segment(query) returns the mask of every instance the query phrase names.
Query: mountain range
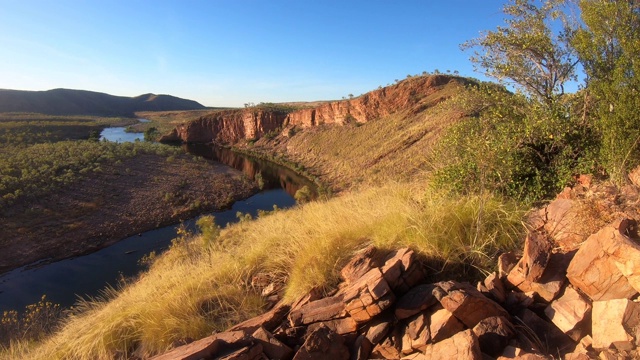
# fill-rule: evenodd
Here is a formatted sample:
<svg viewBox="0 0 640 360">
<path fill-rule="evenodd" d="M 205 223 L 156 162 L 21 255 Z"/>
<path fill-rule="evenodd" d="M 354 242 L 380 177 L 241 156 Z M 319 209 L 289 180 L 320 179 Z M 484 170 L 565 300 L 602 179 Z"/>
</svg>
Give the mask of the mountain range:
<svg viewBox="0 0 640 360">
<path fill-rule="evenodd" d="M 44 91 L 29 91 L 0 89 L 0 112 L 29 112 L 53 115 L 89 115 L 112 116 L 133 116 L 136 111 L 198 110 L 206 107 L 195 101 L 167 95 L 144 94 L 139 96 L 133 97 L 116 96 L 104 93 L 83 90 L 61 89 L 56 89 Z"/>
</svg>

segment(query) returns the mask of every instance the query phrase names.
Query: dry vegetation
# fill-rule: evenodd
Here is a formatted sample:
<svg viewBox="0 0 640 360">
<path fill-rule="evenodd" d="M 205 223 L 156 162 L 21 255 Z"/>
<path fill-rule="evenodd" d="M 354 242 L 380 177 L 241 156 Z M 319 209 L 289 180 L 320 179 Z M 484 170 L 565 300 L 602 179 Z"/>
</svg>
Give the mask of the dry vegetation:
<svg viewBox="0 0 640 360">
<path fill-rule="evenodd" d="M 424 256 L 432 268 L 432 276 L 451 268 L 463 263 L 479 269 L 490 267 L 497 250 L 514 247 L 521 229 L 520 222 L 521 212 L 512 204 L 505 204 L 490 196 L 480 196 L 457 200 L 428 191 L 416 185 L 392 185 L 355 192 L 324 202 L 310 203 L 294 209 L 281 211 L 223 229 L 219 237 L 187 236 L 175 240 L 171 250 L 159 257 L 139 280 L 126 286 L 120 291 L 110 291 L 104 300 L 98 299 L 84 303 L 59 332 L 42 344 L 34 347 L 17 344 L 5 352 L 8 357 L 39 359 L 69 358 L 80 359 L 107 359 L 132 356 L 149 356 L 191 339 L 200 337 L 260 312 L 264 305 L 257 288 L 251 286 L 252 277 L 257 275 L 285 285 L 285 299 L 292 300 L 317 286 L 329 289 L 337 283 L 337 273 L 354 252 L 370 244 L 383 248 L 410 246 Z"/>
<path fill-rule="evenodd" d="M 425 180 L 435 161 L 432 157 L 432 148 L 444 129 L 462 117 L 462 113 L 449 106 L 447 102 L 440 103 L 441 100 L 463 90 L 461 83 L 452 82 L 430 96 L 425 97 L 414 108 L 362 124 L 351 124 L 344 126 L 321 126 L 300 131 L 293 130 L 289 132 L 292 136 L 273 139 L 264 138 L 246 149 L 269 154 L 279 154 L 295 163 L 299 163 L 312 170 L 323 182 L 331 184 L 334 190 L 341 191 L 359 185 L 380 185 L 390 181 Z"/>
</svg>

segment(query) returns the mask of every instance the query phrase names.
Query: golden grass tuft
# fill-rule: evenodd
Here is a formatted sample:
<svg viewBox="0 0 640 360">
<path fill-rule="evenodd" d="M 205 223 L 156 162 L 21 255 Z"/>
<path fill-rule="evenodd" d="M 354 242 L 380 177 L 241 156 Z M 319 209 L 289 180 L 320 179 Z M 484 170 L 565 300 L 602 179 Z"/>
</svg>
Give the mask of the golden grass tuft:
<svg viewBox="0 0 640 360">
<path fill-rule="evenodd" d="M 488 195 L 454 199 L 412 184 L 393 184 L 382 187 L 364 189 L 323 202 L 316 202 L 237 224 L 222 230 L 218 238 L 204 239 L 200 236 L 186 236 L 176 240 L 170 250 L 156 259 L 147 273 L 117 292 L 110 290 L 105 299 L 85 301 L 59 332 L 37 347 L 6 351 L 22 352 L 22 358 L 39 359 L 105 359 L 149 356 L 162 352 L 187 340 L 203 337 L 215 330 L 223 330 L 232 324 L 260 313 L 264 305 L 258 290 L 250 281 L 257 274 L 285 285 L 285 299 L 292 300 L 317 286 L 329 289 L 337 284 L 339 270 L 355 252 L 370 244 L 383 248 L 409 246 L 423 255 L 452 263 L 466 261 L 477 268 L 490 269 L 493 265 L 494 255 L 500 249 L 512 248 L 521 232 L 520 221 L 522 212 L 510 204 Z"/>
</svg>

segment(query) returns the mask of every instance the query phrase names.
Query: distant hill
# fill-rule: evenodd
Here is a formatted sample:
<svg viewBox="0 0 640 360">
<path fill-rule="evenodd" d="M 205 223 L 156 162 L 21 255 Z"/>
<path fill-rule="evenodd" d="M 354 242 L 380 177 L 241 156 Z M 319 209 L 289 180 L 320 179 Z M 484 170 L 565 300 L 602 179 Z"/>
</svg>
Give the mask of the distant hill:
<svg viewBox="0 0 640 360">
<path fill-rule="evenodd" d="M 28 91 L 0 89 L 0 112 L 29 112 L 56 115 L 89 115 L 112 116 L 133 116 L 134 112 L 141 111 L 196 110 L 206 108 L 198 102 L 167 95 L 146 94 L 135 97 L 116 96 L 103 93 L 82 90 L 58 89 L 43 91 Z"/>
</svg>

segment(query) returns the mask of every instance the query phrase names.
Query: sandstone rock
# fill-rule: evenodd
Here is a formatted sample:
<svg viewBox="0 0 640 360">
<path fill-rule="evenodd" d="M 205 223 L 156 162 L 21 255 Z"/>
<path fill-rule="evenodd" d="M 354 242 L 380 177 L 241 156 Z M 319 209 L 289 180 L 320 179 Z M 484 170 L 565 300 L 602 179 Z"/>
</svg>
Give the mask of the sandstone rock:
<svg viewBox="0 0 640 360">
<path fill-rule="evenodd" d="M 166 353 L 153 358 L 155 360 L 194 360 L 204 358 L 211 358 L 223 356 L 242 348 L 254 346 L 254 340 L 246 335 L 244 331 L 229 331 L 227 332 L 219 333 L 176 348 Z M 260 348 L 260 353 L 263 351 Z"/>
<path fill-rule="evenodd" d="M 579 341 L 588 332 L 588 323 L 585 322 L 590 318 L 591 304 L 589 300 L 585 298 L 570 286 L 568 286 L 561 297 L 551 303 L 545 310 L 545 315 L 561 330 L 575 341 Z"/>
<path fill-rule="evenodd" d="M 308 327 L 308 331 L 312 331 L 321 326 L 324 326 L 330 329 L 334 332 L 340 335 L 343 335 L 351 333 L 355 333 L 358 327 L 357 322 L 353 318 L 348 317 L 344 318 L 324 321 L 316 323 L 310 324 Z"/>
<path fill-rule="evenodd" d="M 372 354 L 372 358 L 394 359 L 398 359 L 402 357 L 401 350 L 403 334 L 401 332 L 400 328 L 396 327 L 384 338 L 382 342 L 375 346 Z"/>
<path fill-rule="evenodd" d="M 482 319 L 472 330 L 474 334 L 477 338 L 482 352 L 495 357 L 501 354 L 503 350 L 507 345 L 510 339 L 515 336 L 515 329 L 512 323 L 507 318 L 499 316 Z"/>
<path fill-rule="evenodd" d="M 391 319 L 386 318 L 382 317 L 381 319 L 380 317 L 370 322 L 369 327 L 367 330 L 366 335 L 367 339 L 373 344 L 375 345 L 382 341 L 392 327 Z"/>
<path fill-rule="evenodd" d="M 443 308 L 441 308 L 434 311 L 429 318 L 429 330 L 432 342 L 436 343 L 450 337 L 464 329 L 464 325 L 449 311 Z"/>
<path fill-rule="evenodd" d="M 547 221 L 544 228 L 551 238 L 553 238 L 555 243 L 565 251 L 572 250 L 585 239 L 586 235 L 582 233 L 581 226 L 581 219 L 578 217 L 574 201 L 570 199 L 564 199 L 560 198 L 553 201 L 545 208 Z"/>
<path fill-rule="evenodd" d="M 425 276 L 421 266 L 417 260 L 414 252 L 407 248 L 403 248 L 389 254 L 381 270 L 387 282 L 395 294 L 402 294 L 406 292 L 416 285 L 422 282 Z"/>
<path fill-rule="evenodd" d="M 379 266 L 375 264 L 373 259 L 377 252 L 376 248 L 372 246 L 369 246 L 354 256 L 343 268 L 340 273 L 342 278 L 345 282 L 346 285 L 350 284 L 363 276 L 373 268 Z"/>
<path fill-rule="evenodd" d="M 519 260 L 515 253 L 511 252 L 507 252 L 502 254 L 498 257 L 498 277 L 501 279 L 505 278 L 509 273 L 515 266 Z"/>
<path fill-rule="evenodd" d="M 515 269 L 510 273 L 507 279 L 510 285 L 517 287 L 521 292 L 534 292 L 543 300 L 550 303 L 559 293 L 562 289 L 562 287 L 566 281 L 566 272 L 570 262 L 574 255 L 574 252 L 564 253 L 560 252 L 551 254 L 548 263 L 542 276 L 537 282 L 528 281 L 523 273 Z"/>
<path fill-rule="evenodd" d="M 343 295 L 342 301 L 346 302 L 345 311 L 358 323 L 364 323 L 391 306 L 395 301 L 395 296 L 380 269 L 376 268 L 371 270 L 354 283 L 347 288 L 343 289 L 339 295 Z"/>
<path fill-rule="evenodd" d="M 510 278 L 512 273 L 517 273 L 517 275 L 525 280 L 532 282 L 538 281 L 542 276 L 549 260 L 551 254 L 552 246 L 545 233 L 540 232 L 529 232 L 525 240 L 523 255 L 521 259 L 511 271 L 508 276 L 511 283 L 515 283 Z"/>
<path fill-rule="evenodd" d="M 222 360 L 269 360 L 262 351 L 262 345 L 258 344 L 254 346 L 249 346 L 241 348 L 223 356 L 217 357 L 217 359 Z"/>
<path fill-rule="evenodd" d="M 429 324 L 429 318 L 425 314 L 421 313 L 408 319 L 403 339 L 403 349 L 410 349 L 406 354 L 413 352 L 413 350 L 424 350 L 425 346 L 431 339 Z M 405 337 L 408 346 L 405 348 Z"/>
<path fill-rule="evenodd" d="M 262 348 L 262 352 L 270 359 L 279 359 L 284 360 L 291 359 L 294 353 L 293 350 L 275 338 L 272 334 L 261 327 L 252 334 L 252 337 L 260 344 Z"/>
<path fill-rule="evenodd" d="M 360 335 L 356 340 L 352 348 L 350 360 L 364 360 L 368 359 L 373 349 L 373 346 L 369 340 L 364 335 Z"/>
<path fill-rule="evenodd" d="M 398 300 L 395 306 L 395 314 L 397 319 L 401 320 L 412 316 L 424 310 L 437 303 L 438 301 L 433 294 L 433 291 L 436 285 L 430 284 L 422 284 L 414 287 L 410 290 Z"/>
<path fill-rule="evenodd" d="M 597 350 L 604 350 L 612 346 L 619 350 L 631 350 L 634 346 L 633 337 L 625 330 L 637 328 L 640 324 L 640 304 L 626 299 L 612 299 L 614 300 L 596 301 L 593 304 L 593 309 L 592 326 L 593 348 Z"/>
<path fill-rule="evenodd" d="M 458 283 L 454 282 L 442 282 L 435 284 L 447 294 L 443 296 L 435 289 L 434 293 L 444 308 L 451 312 L 457 318 L 468 327 L 472 328 L 483 319 L 494 316 L 502 316 L 509 317 L 507 311 L 495 302 L 487 298 L 469 284 Z"/>
<path fill-rule="evenodd" d="M 591 235 L 576 253 L 567 270 L 567 277 L 572 284 L 586 294 L 593 300 L 603 300 L 629 298 L 638 292 L 633 288 L 616 263 L 612 260 L 609 252 L 620 248 L 620 243 L 626 243 L 630 241 L 623 235 L 631 224 L 631 221 L 618 221 L 613 224 L 605 227 L 595 234 Z"/>
<path fill-rule="evenodd" d="M 493 300 L 499 303 L 504 303 L 506 299 L 506 290 L 503 283 L 495 272 L 485 278 L 483 284 L 492 299 Z"/>
<path fill-rule="evenodd" d="M 318 329 L 308 334 L 304 344 L 292 359 L 297 360 L 317 359 L 348 360 L 350 355 L 349 350 L 344 343 L 344 339 L 326 327 L 319 327 Z"/>
<path fill-rule="evenodd" d="M 241 330 L 248 334 L 250 334 L 259 328 L 262 327 L 269 331 L 273 330 L 285 319 L 290 309 L 290 306 L 280 303 L 275 306 L 269 311 L 263 314 L 243 322 L 230 328 L 228 331 L 237 331 Z"/>
<path fill-rule="evenodd" d="M 424 354 L 427 359 L 436 360 L 449 360 L 453 359 L 460 360 L 481 360 L 482 356 L 478 341 L 477 339 L 471 330 L 468 330 L 459 332 L 453 336 L 440 342 L 433 344 L 427 346 Z"/>
<path fill-rule="evenodd" d="M 342 296 L 335 296 L 312 301 L 296 310 L 291 311 L 288 318 L 293 326 L 305 325 L 317 322 L 346 317 L 347 315 Z"/>
</svg>

